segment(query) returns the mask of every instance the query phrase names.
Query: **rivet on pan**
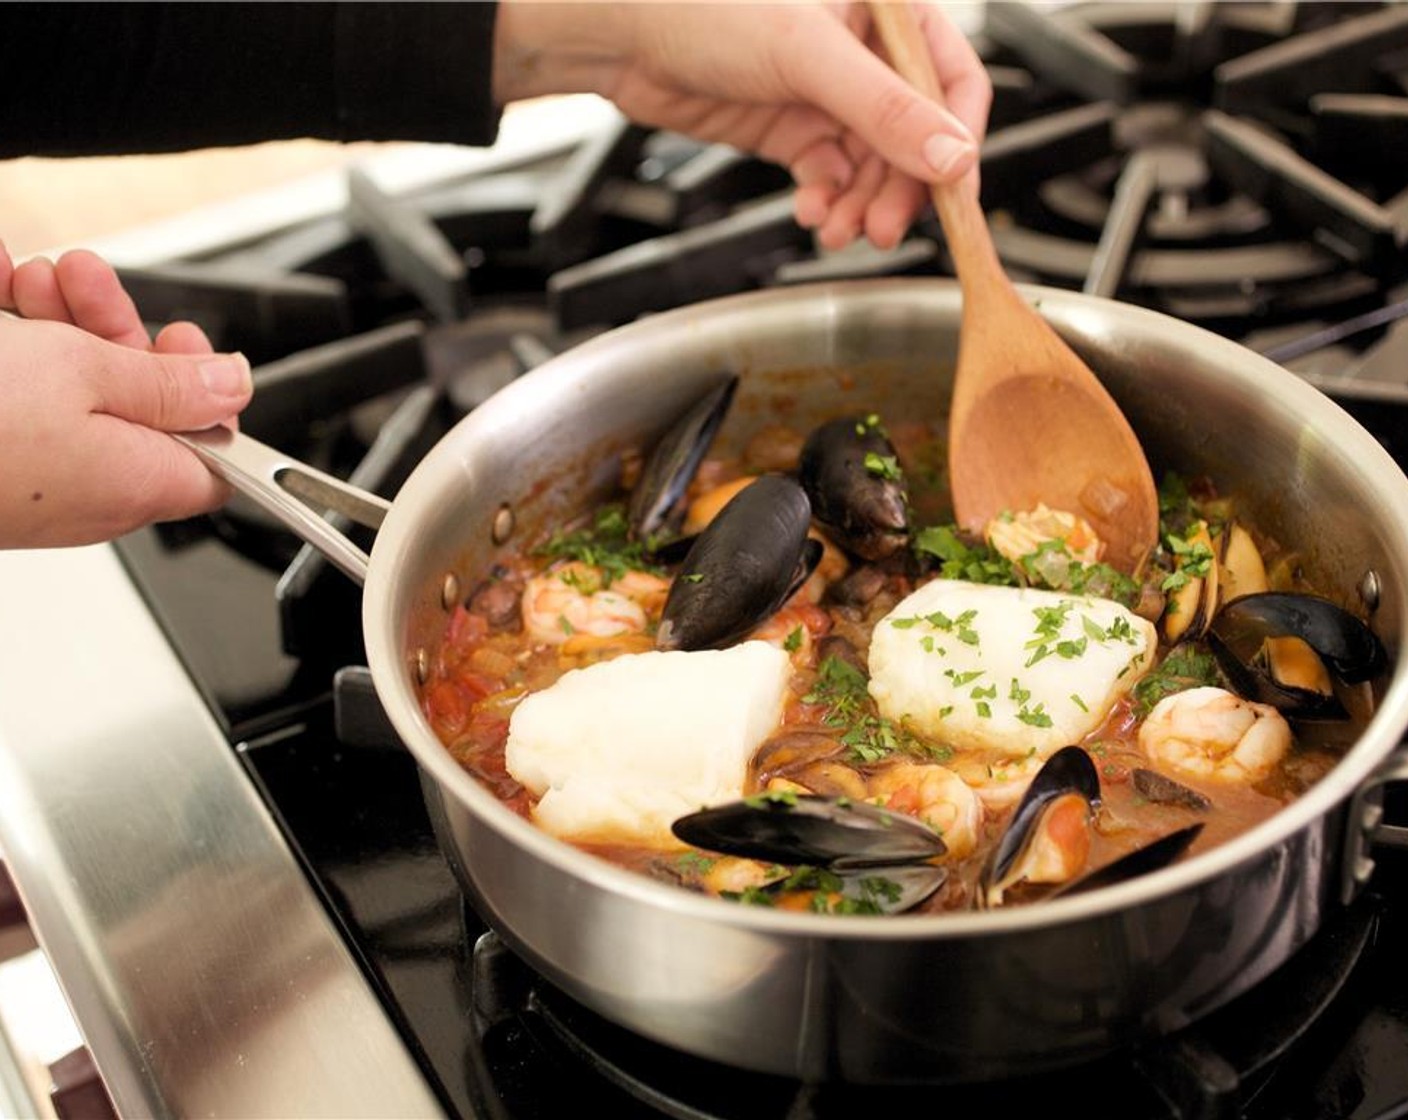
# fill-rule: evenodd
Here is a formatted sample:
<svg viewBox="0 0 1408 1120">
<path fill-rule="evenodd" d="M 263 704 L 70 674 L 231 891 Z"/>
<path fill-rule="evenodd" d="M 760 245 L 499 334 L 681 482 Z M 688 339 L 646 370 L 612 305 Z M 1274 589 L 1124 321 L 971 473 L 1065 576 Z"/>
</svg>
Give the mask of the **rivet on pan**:
<svg viewBox="0 0 1408 1120">
<path fill-rule="evenodd" d="M 442 585 L 441 599 L 443 608 L 447 611 L 452 611 L 459 602 L 460 586 L 457 575 L 452 571 L 445 575 Z"/>
<path fill-rule="evenodd" d="M 1358 586 L 1358 592 L 1362 602 L 1369 611 L 1375 611 L 1379 604 L 1381 592 L 1380 579 L 1376 571 L 1371 569 L 1365 573 Z"/>
<path fill-rule="evenodd" d="M 422 647 L 416 650 L 413 656 L 413 662 L 416 679 L 418 684 L 424 685 L 428 679 L 429 671 L 429 656 L 426 648 Z"/>
<path fill-rule="evenodd" d="M 506 502 L 498 508 L 494 518 L 492 528 L 492 540 L 497 546 L 505 543 L 513 533 L 515 526 L 514 514 Z"/>
</svg>

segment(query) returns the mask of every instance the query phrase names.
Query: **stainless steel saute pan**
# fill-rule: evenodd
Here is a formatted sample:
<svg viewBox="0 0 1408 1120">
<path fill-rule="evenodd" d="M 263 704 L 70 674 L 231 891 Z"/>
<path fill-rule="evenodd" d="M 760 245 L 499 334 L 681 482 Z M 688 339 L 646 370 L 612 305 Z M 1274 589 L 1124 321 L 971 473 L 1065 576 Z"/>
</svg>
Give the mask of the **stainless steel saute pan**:
<svg viewBox="0 0 1408 1120">
<path fill-rule="evenodd" d="M 723 367 L 743 375 L 727 438 L 740 441 L 779 414 L 797 427 L 857 406 L 892 415 L 942 414 L 949 396 L 959 321 L 959 290 L 948 281 L 895 280 L 804 287 L 738 296 L 669 312 L 603 335 L 526 375 L 468 416 L 432 450 L 390 505 L 325 479 L 260 446 L 219 431 L 192 437 L 221 474 L 276 506 L 297 530 L 365 584 L 363 620 L 371 670 L 382 701 L 421 769 L 426 797 L 443 846 L 479 911 L 533 964 L 583 1004 L 649 1037 L 724 1063 L 803 1078 L 879 1082 L 981 1078 L 1026 1073 L 1078 1060 L 1187 1024 L 1258 982 L 1310 938 L 1330 910 L 1351 898 L 1371 872 L 1370 840 L 1401 840 L 1402 830 L 1381 830 L 1375 809 L 1382 782 L 1407 775 L 1408 682 L 1399 657 L 1408 624 L 1408 483 L 1386 452 L 1338 407 L 1296 377 L 1227 340 L 1148 311 L 1074 293 L 1023 289 L 1106 383 L 1141 436 L 1155 468 L 1207 474 L 1245 500 L 1258 525 L 1301 552 L 1323 591 L 1351 607 L 1365 601 L 1395 666 L 1375 687 L 1378 713 L 1336 770 L 1296 802 L 1236 840 L 1152 875 L 1101 891 L 1014 910 L 883 919 L 772 912 L 691 894 L 626 872 L 557 841 L 506 809 L 449 758 L 420 712 L 415 689 L 418 666 L 444 630 L 450 606 L 488 570 L 496 555 L 583 508 L 616 480 L 620 451 L 650 443 Z M 381 527 L 369 560 L 287 493 L 293 490 Z"/>
</svg>

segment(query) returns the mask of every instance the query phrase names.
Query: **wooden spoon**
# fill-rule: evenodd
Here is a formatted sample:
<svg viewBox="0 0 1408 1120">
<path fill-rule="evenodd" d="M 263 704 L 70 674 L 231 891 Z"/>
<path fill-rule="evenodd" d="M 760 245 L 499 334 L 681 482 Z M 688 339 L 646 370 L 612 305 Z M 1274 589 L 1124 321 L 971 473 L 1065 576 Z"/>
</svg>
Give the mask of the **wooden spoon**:
<svg viewBox="0 0 1408 1120">
<path fill-rule="evenodd" d="M 953 185 L 932 187 L 932 195 L 963 294 L 960 340 L 949 433 L 949 468 L 956 519 L 964 528 L 977 533 L 1002 512 L 1034 509 L 1038 503 L 1085 517 L 1106 545 L 1104 560 L 1129 574 L 1138 570 L 1158 542 L 1158 502 L 1152 474 L 1137 437 L 1107 391 L 1091 371 L 1016 290 L 1002 268 L 979 203 L 976 172 Z M 900 75 L 941 106 L 944 101 L 923 31 L 907 2 L 872 2 L 869 9 L 891 62 Z"/>
</svg>

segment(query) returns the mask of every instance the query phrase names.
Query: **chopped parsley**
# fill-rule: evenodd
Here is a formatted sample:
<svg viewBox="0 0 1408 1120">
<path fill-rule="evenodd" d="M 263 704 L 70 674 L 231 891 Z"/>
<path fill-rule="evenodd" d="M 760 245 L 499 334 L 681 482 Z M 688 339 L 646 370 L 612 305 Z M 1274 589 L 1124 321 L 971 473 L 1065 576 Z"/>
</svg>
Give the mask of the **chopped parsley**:
<svg viewBox="0 0 1408 1120">
<path fill-rule="evenodd" d="M 830 905 L 827 909 L 816 902 L 824 896 L 814 896 L 813 909 L 819 912 L 841 915 L 874 915 L 883 914 L 898 904 L 902 896 L 901 886 L 892 880 L 876 875 L 869 875 L 853 880 L 851 884 L 855 894 L 842 893 L 829 899 Z"/>
<path fill-rule="evenodd" d="M 717 860 L 696 851 L 687 851 L 676 858 L 676 864 L 683 872 L 699 875 L 707 874 L 716 864 Z"/>
<path fill-rule="evenodd" d="M 1022 723 L 1039 728 L 1046 728 L 1051 727 L 1053 722 L 1049 714 L 1044 711 L 1044 703 L 1038 703 L 1035 708 L 1029 709 L 1023 704 L 1015 717 Z"/>
<path fill-rule="evenodd" d="M 1158 490 L 1158 498 L 1161 520 L 1170 525 L 1180 526 L 1197 518 L 1197 512 L 1186 479 L 1174 472 L 1166 472 Z"/>
<path fill-rule="evenodd" d="M 1077 604 L 1072 600 L 1063 600 L 1054 607 L 1034 608 L 1033 612 L 1038 621 L 1034 637 L 1023 647 L 1034 651 L 1024 666 L 1030 667 L 1053 653 L 1065 659 L 1073 659 L 1083 656 L 1088 646 L 1089 634 L 1094 630 L 1102 635 L 1106 633 L 1086 617 L 1082 616 L 1087 636 L 1076 639 L 1061 639 L 1060 634 L 1070 612 Z"/>
<path fill-rule="evenodd" d="M 895 629 L 908 630 L 924 622 L 941 631 L 954 633 L 958 640 L 969 645 L 979 645 L 979 634 L 970 626 L 977 613 L 976 609 L 969 609 L 953 619 L 940 610 L 924 616 L 914 616 L 890 620 Z M 931 635 L 928 644 L 921 643 L 927 651 L 931 651 L 933 647 Z M 940 648 L 940 653 L 946 652 Z"/>
<path fill-rule="evenodd" d="M 901 900 L 903 893 L 900 884 L 879 875 L 867 875 L 846 879 L 830 870 L 808 866 L 800 866 L 764 884 L 751 886 L 741 891 L 721 891 L 721 898 L 745 905 L 776 907 L 779 895 L 800 892 L 811 892 L 810 909 L 817 913 L 837 915 L 880 915 L 892 910 Z"/>
<path fill-rule="evenodd" d="M 1109 628 L 1104 632 L 1107 640 L 1124 642 L 1126 644 L 1133 645 L 1137 644 L 1138 639 L 1129 621 L 1126 617 L 1121 616 L 1116 618 Z"/>
<path fill-rule="evenodd" d="M 803 636 L 802 626 L 798 625 L 791 631 L 787 635 L 783 643 L 783 648 L 787 653 L 795 652 L 801 647 Z"/>
<path fill-rule="evenodd" d="M 633 569 L 663 575 L 663 569 L 645 560 L 646 544 L 629 540 L 629 529 L 623 505 L 617 503 L 604 506 L 598 510 L 591 526 L 554 534 L 548 542 L 535 551 L 537 555 L 580 562 L 599 569 L 602 574 L 602 586 L 606 587 Z"/>
<path fill-rule="evenodd" d="M 873 451 L 867 451 L 864 456 L 863 463 L 866 470 L 870 474 L 887 481 L 900 481 L 903 476 L 896 457 L 892 455 L 882 455 Z"/>
<path fill-rule="evenodd" d="M 752 885 L 741 891 L 720 891 L 720 897 L 726 900 L 737 902 L 744 905 L 771 907 L 776 907 L 776 898 L 763 886 Z"/>
<path fill-rule="evenodd" d="M 1063 600 L 1055 606 L 1034 608 L 1033 613 L 1038 620 L 1035 632 L 1037 641 L 1046 640 L 1053 640 L 1058 637 L 1067 617 L 1076 604 L 1071 600 Z"/>
<path fill-rule="evenodd" d="M 1171 533 L 1166 535 L 1165 540 L 1168 547 L 1178 559 L 1180 570 L 1185 571 L 1194 576 L 1203 577 L 1208 575 L 1214 555 L 1211 549 L 1204 543 L 1192 540 L 1205 525 L 1199 521 L 1188 539 Z"/>
<path fill-rule="evenodd" d="M 1011 562 L 985 544 L 969 545 L 962 540 L 955 524 L 928 526 L 914 536 L 913 547 L 920 558 L 930 557 L 939 560 L 939 572 L 945 578 L 960 579 L 975 583 L 1017 586 L 1018 581 Z"/>
<path fill-rule="evenodd" d="M 828 656 L 819 664 L 817 679 L 810 692 L 801 698 L 804 703 L 824 705 L 827 709 L 821 721 L 834 728 L 845 728 L 838 740 L 849 749 L 856 761 L 875 762 L 896 751 L 929 757 L 937 756 L 946 750 L 941 747 L 930 747 L 905 727 L 878 715 L 869 694 L 865 675 L 848 661 L 836 656 Z"/>
<path fill-rule="evenodd" d="M 1196 687 L 1218 683 L 1216 665 L 1212 655 L 1191 645 L 1181 645 L 1172 650 L 1157 667 L 1135 684 L 1132 691 L 1136 715 L 1146 716 L 1159 701 L 1168 695 Z"/>
<path fill-rule="evenodd" d="M 1089 710 L 1086 704 L 1078 694 L 1072 693 L 1069 698 L 1081 711 L 1089 713 Z"/>
<path fill-rule="evenodd" d="M 779 789 L 763 791 L 743 798 L 745 804 L 752 808 L 765 808 L 769 805 L 780 805 L 790 809 L 798 804 L 798 796 L 796 791 L 791 789 Z"/>
</svg>

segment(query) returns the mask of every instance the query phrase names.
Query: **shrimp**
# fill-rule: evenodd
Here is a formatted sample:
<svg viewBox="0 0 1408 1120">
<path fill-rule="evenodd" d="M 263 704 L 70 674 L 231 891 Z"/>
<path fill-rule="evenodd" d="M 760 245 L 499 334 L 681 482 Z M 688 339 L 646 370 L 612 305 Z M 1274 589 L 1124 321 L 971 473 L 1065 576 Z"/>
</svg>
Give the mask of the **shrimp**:
<svg viewBox="0 0 1408 1120">
<path fill-rule="evenodd" d="M 901 761 L 892 763 L 873 773 L 868 784 L 868 795 L 888 808 L 916 816 L 938 832 L 946 847 L 948 858 L 961 859 L 976 849 L 984 815 L 983 804 L 976 793 L 956 773 L 940 765 Z"/>
<path fill-rule="evenodd" d="M 1041 768 L 1045 759 L 1034 753 L 1019 759 L 984 751 L 961 752 L 953 759 L 951 767 L 978 796 L 987 810 L 996 813 L 1012 807 L 1021 799 L 1036 772 Z"/>
<path fill-rule="evenodd" d="M 700 883 L 710 892 L 716 894 L 745 892 L 753 888 L 758 888 L 778 877 L 778 867 L 758 861 L 739 857 L 718 856 L 708 860 L 700 877 Z"/>
<path fill-rule="evenodd" d="M 1139 730 L 1139 744 L 1151 759 L 1193 776 L 1228 783 L 1254 783 L 1267 777 L 1291 745 L 1291 730 L 1283 717 L 1272 706 L 1246 701 L 1219 687 L 1199 687 L 1167 696 L 1156 705 Z"/>
<path fill-rule="evenodd" d="M 990 522 L 984 533 L 991 547 L 1013 563 L 1039 551 L 1042 545 L 1052 541 L 1061 541 L 1069 557 L 1086 564 L 1095 564 L 1100 558 L 1105 546 L 1090 524 L 1082 518 L 1064 511 L 1050 509 L 1040 502 L 1034 510 L 1005 515 Z"/>
<path fill-rule="evenodd" d="M 824 611 L 795 598 L 748 634 L 749 640 L 762 640 L 790 652 L 794 666 L 809 667 L 815 663 L 815 640 L 824 636 L 831 628 L 831 617 Z"/>
<path fill-rule="evenodd" d="M 534 641 L 560 645 L 574 635 L 583 634 L 600 637 L 645 633 L 653 614 L 657 617 L 668 590 L 668 581 L 644 572 L 630 571 L 607 586 L 601 569 L 579 562 L 573 562 L 527 580 L 522 599 L 522 614 L 525 631 Z"/>
</svg>

